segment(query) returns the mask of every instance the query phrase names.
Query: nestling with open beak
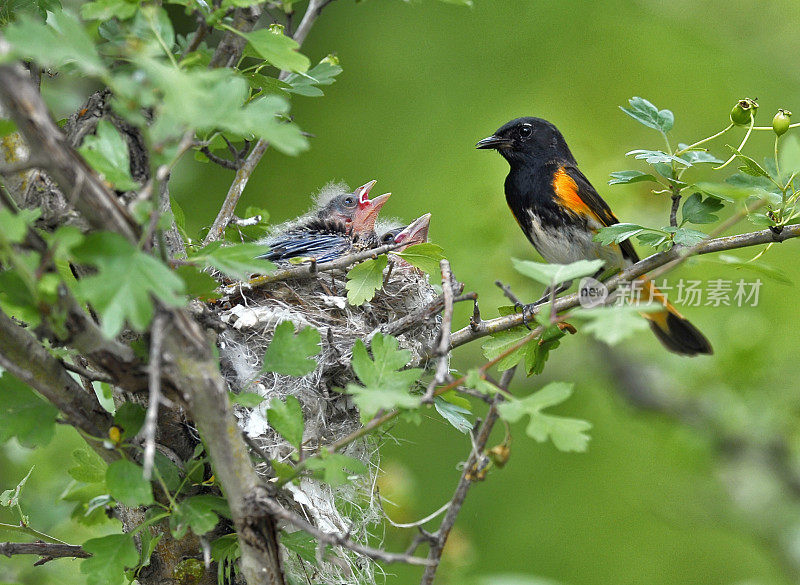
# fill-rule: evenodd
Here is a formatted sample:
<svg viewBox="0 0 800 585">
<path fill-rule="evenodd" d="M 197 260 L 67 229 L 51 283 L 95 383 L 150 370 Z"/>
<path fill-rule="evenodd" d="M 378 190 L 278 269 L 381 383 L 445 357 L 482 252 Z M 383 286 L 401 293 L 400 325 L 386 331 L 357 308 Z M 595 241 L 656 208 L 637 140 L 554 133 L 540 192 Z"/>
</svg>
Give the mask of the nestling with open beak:
<svg viewBox="0 0 800 585">
<path fill-rule="evenodd" d="M 263 239 L 259 243 L 270 246 L 270 252 L 260 257 L 274 261 L 287 261 L 293 258 L 313 258 L 318 262 L 330 261 L 347 253 L 374 246 L 378 239 L 375 233 L 375 223 L 381 209 L 391 195 L 387 193 L 370 200 L 368 194 L 376 182 L 374 179 L 351 192 L 342 184 L 327 185 L 318 196 L 316 206 L 307 214 L 279 228 L 277 232 Z"/>
</svg>

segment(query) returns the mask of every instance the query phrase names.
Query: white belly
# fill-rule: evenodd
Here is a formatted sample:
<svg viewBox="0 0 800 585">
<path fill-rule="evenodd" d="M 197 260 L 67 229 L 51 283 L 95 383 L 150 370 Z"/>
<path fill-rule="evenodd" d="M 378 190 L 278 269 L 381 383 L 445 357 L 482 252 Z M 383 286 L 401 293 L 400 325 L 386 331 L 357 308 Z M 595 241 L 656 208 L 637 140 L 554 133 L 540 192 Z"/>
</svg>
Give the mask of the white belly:
<svg viewBox="0 0 800 585">
<path fill-rule="evenodd" d="M 618 246 L 605 246 L 593 240 L 594 233 L 602 226 L 597 221 L 589 220 L 588 230 L 575 227 L 566 227 L 557 229 L 543 225 L 533 213 L 529 213 L 531 222 L 529 235 L 535 247 L 547 263 L 567 264 L 582 260 L 590 260 L 601 259 L 605 261 L 605 270 L 619 270 L 626 264 Z"/>
</svg>

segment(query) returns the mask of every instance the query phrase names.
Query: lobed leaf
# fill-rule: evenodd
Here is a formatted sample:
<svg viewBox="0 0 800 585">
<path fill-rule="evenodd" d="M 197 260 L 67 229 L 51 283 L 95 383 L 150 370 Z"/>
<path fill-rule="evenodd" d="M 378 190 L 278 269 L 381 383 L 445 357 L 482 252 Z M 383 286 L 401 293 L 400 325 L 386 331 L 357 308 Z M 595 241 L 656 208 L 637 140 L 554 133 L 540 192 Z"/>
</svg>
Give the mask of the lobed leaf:
<svg viewBox="0 0 800 585">
<path fill-rule="evenodd" d="M 310 358 L 320 353 L 320 335 L 318 330 L 309 326 L 303 328 L 295 336 L 295 324 L 290 321 L 283 321 L 276 328 L 271 342 L 265 354 L 262 367 L 262 372 L 273 372 L 293 376 L 303 376 L 313 371 L 317 365 L 317 361 Z"/>
<path fill-rule="evenodd" d="M 382 255 L 377 258 L 364 261 L 351 268 L 347 274 L 347 281 L 346 286 L 348 302 L 352 305 L 359 306 L 372 299 L 377 291 L 383 286 L 383 272 L 387 265 L 388 259 L 386 255 Z"/>
</svg>

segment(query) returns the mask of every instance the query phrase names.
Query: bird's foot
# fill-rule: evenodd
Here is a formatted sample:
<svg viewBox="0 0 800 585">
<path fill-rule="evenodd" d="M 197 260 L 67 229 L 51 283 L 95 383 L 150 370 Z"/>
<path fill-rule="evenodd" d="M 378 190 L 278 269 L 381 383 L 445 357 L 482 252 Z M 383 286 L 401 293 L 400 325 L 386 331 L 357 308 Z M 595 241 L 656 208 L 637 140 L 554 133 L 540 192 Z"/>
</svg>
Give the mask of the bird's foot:
<svg viewBox="0 0 800 585">
<path fill-rule="evenodd" d="M 528 324 L 532 317 L 534 317 L 536 313 L 536 309 L 539 303 L 538 300 L 537 303 L 523 304 L 517 301 L 514 306 L 515 308 L 515 312 L 522 312 L 522 323 L 529 331 L 532 328 Z"/>
</svg>

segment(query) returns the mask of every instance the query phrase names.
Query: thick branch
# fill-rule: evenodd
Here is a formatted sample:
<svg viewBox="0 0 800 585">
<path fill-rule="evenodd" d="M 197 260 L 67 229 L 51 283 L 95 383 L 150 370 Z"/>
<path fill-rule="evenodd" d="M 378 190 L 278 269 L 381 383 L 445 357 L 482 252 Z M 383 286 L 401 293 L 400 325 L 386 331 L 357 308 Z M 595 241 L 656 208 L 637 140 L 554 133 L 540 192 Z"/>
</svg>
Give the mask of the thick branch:
<svg viewBox="0 0 800 585">
<path fill-rule="evenodd" d="M 63 544 L 39 542 L 27 543 L 4 542 L 0 544 L 0 554 L 9 557 L 16 555 L 37 555 L 44 558 L 35 564 L 43 564 L 43 561 L 66 557 L 79 558 L 87 558 L 93 556 L 78 545 Z"/>
<path fill-rule="evenodd" d="M 0 365 L 21 380 L 36 390 L 62 412 L 70 424 L 91 436 L 98 437 L 104 436 L 112 423 L 111 417 L 100 407 L 95 398 L 87 393 L 67 371 L 59 360 L 54 357 L 32 336 L 4 313 L 0 311 Z M 116 457 L 114 452 L 103 449 L 97 451 L 109 461 L 113 461 Z"/>
<path fill-rule="evenodd" d="M 31 152 L 44 162 L 42 166 L 61 188 L 62 192 L 73 200 L 77 209 L 94 228 L 111 230 L 123 235 L 132 241 L 136 241 L 138 228 L 133 220 L 114 194 L 110 192 L 85 162 L 74 150 L 67 139 L 53 121 L 38 91 L 20 65 L 0 65 L 0 99 L 7 114 L 14 120 L 20 133 L 24 137 Z M 0 45 L 6 42 L 0 38 Z"/>
</svg>

